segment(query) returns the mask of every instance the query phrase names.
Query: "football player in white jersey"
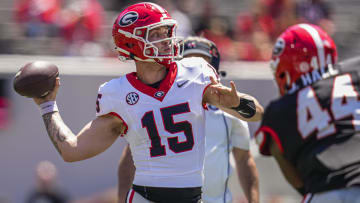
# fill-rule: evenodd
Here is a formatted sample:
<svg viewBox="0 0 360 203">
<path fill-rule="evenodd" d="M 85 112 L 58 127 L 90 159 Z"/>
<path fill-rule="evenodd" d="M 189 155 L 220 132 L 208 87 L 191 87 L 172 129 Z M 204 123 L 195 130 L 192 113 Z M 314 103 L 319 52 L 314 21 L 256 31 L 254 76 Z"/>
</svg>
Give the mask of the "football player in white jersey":
<svg viewBox="0 0 360 203">
<path fill-rule="evenodd" d="M 247 122 L 240 120 L 212 105 L 208 105 L 208 111 L 205 111 L 206 123 L 205 133 L 206 137 L 204 171 L 204 181 L 202 199 L 203 203 L 228 203 L 232 202 L 232 196 L 228 187 L 228 180 L 233 171 L 230 162 L 230 156 L 232 151 L 235 162 L 237 174 L 243 190 L 249 203 L 258 203 L 259 199 L 258 176 L 255 162 L 249 150 L 249 141 L 250 135 Z M 202 57 L 214 67 L 218 73 L 225 76 L 225 72 L 219 72 L 220 58 L 220 54 L 215 44 L 207 39 L 198 37 L 190 37 L 184 40 L 184 57 Z"/>
<path fill-rule="evenodd" d="M 51 140 L 63 159 L 68 162 L 80 161 L 94 156 L 104 151 L 113 144 L 120 135 L 124 137 L 129 144 L 136 169 L 132 188 L 126 201 L 135 203 L 146 202 L 157 202 L 188 203 L 197 202 L 201 200 L 202 173 L 205 147 L 204 118 L 204 110 L 206 103 L 216 106 L 243 120 L 250 121 L 257 121 L 261 119 L 263 113 L 263 109 L 256 99 L 246 94 L 237 92 L 235 84 L 231 81 L 231 88 L 224 86 L 218 82 L 218 77 L 215 70 L 204 60 L 200 58 L 184 59 L 178 62 L 172 60 L 178 56 L 179 50 L 178 40 L 175 36 L 176 21 L 172 19 L 168 12 L 158 5 L 146 2 L 131 5 L 118 15 L 113 26 L 113 36 L 120 60 L 135 60 L 136 71 L 114 79 L 100 86 L 97 100 L 96 113 L 97 117 L 91 121 L 76 135 L 72 132 L 62 120 L 55 101 L 60 82 L 60 77 L 56 82 L 55 89 L 44 98 L 34 98 L 35 103 L 39 105 L 45 125 Z"/>
<path fill-rule="evenodd" d="M 202 200 L 205 203 L 228 203 L 232 202 L 232 196 L 228 186 L 228 181 L 230 176 L 233 172 L 230 162 L 231 151 L 234 156 L 236 167 L 236 171 L 243 190 L 247 198 L 248 202 L 253 203 L 259 202 L 258 176 L 255 162 L 249 150 L 249 131 L 247 122 L 238 119 L 220 110 L 216 106 L 208 105 L 208 111 L 205 111 L 206 121 L 205 127 L 206 143 L 205 150 L 204 173 Z M 188 37 L 183 41 L 184 49 L 183 57 L 202 57 L 214 67 L 219 74 L 220 55 L 215 44 L 207 39 L 198 37 Z M 119 199 L 124 199 L 131 186 L 132 180 L 135 172 L 135 168 L 131 157 L 131 153 L 127 145 L 120 160 L 118 173 L 119 181 L 119 186 L 118 191 L 119 195 Z M 221 75 L 225 75 L 225 72 L 220 72 Z"/>
</svg>

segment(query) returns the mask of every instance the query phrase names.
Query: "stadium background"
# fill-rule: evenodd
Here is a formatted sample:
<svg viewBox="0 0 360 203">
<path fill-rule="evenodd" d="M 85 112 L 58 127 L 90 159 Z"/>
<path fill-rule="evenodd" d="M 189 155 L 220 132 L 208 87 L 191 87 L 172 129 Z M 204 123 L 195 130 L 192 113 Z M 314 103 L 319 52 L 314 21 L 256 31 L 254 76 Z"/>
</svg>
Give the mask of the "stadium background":
<svg viewBox="0 0 360 203">
<path fill-rule="evenodd" d="M 87 160 L 75 163 L 64 163 L 52 145 L 47 135 L 37 108 L 33 102 L 29 99 L 18 96 L 12 89 L 12 78 L 17 70 L 25 63 L 36 60 L 48 60 L 57 64 L 60 68 L 62 86 L 59 91 L 58 104 L 64 120 L 74 132 L 78 132 L 84 124 L 95 116 L 95 103 L 98 86 L 112 78 L 134 70 L 134 66 L 131 62 L 127 63 L 120 63 L 112 51 L 111 30 L 112 22 L 117 12 L 115 8 L 125 5 L 127 1 L 123 1 L 120 5 L 109 0 L 97 1 L 102 8 L 102 22 L 95 37 L 90 40 L 90 44 L 77 53 L 70 50 L 79 50 L 75 38 L 67 42 L 60 33 L 58 28 L 51 25 L 51 33 L 43 34 L 48 29 L 37 23 L 35 28 L 44 31 L 40 34 L 24 26 L 33 23 L 16 20 L 16 5 L 21 1 L 4 0 L 0 2 L 0 73 L 1 78 L 0 93 L 0 203 L 19 203 L 24 202 L 28 194 L 35 186 L 35 167 L 40 161 L 48 160 L 54 163 L 58 170 L 57 184 L 66 191 L 74 202 L 81 202 L 84 198 L 96 196 L 111 188 L 116 187 L 116 181 L 117 166 L 124 143 L 123 139 L 118 139 L 110 149 L 98 156 Z M 240 91 L 254 95 L 264 107 L 270 100 L 277 97 L 277 91 L 268 66 L 267 58 L 255 59 L 244 58 L 240 59 L 233 54 L 221 53 L 224 57 L 221 68 L 227 72 L 227 77 L 222 80 L 224 84 L 228 85 L 229 80 L 234 80 Z M 331 7 L 331 24 L 332 36 L 338 46 L 339 59 L 342 60 L 359 54 L 360 18 L 358 11 L 360 7 L 360 1 L 356 0 L 326 1 Z M 272 158 L 266 158 L 258 156 L 256 146 L 252 145 L 252 149 L 259 172 L 261 202 L 299 202 L 301 198 L 285 181 Z M 196 11 L 187 13 L 192 22 L 202 25 L 199 15 L 199 9 L 207 6 L 212 8 L 212 16 L 224 18 L 228 24 L 234 23 L 240 14 L 254 9 L 254 2 L 260 3 L 267 2 L 283 4 L 292 0 L 262 0 L 256 1 L 244 0 L 240 1 L 230 0 L 224 0 L 219 3 L 214 0 L 197 0 L 195 5 L 202 5 L 192 8 Z M 241 202 L 241 190 L 234 176 L 229 183 L 238 203 Z M 231 44 L 242 45 L 234 37 L 235 30 L 230 30 L 226 36 L 231 38 Z M 250 123 L 251 135 L 256 130 L 258 123 Z M 61 4 L 68 5 L 71 0 L 63 0 Z M 157 1 L 161 5 L 163 1 Z"/>
</svg>

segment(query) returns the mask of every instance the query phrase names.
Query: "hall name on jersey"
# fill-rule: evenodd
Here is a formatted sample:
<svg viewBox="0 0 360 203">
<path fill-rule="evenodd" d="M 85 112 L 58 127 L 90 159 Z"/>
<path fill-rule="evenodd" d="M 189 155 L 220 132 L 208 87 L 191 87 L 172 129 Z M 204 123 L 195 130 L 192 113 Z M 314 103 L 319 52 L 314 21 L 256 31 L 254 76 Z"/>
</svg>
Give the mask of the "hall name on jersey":
<svg viewBox="0 0 360 203">
<path fill-rule="evenodd" d="M 304 87 L 312 84 L 320 80 L 328 78 L 339 73 L 339 70 L 335 69 L 333 65 L 331 64 L 330 64 L 326 67 L 324 67 L 316 69 L 308 73 L 301 75 L 300 79 L 299 79 L 293 84 L 291 88 L 288 92 L 290 94 Z"/>
</svg>

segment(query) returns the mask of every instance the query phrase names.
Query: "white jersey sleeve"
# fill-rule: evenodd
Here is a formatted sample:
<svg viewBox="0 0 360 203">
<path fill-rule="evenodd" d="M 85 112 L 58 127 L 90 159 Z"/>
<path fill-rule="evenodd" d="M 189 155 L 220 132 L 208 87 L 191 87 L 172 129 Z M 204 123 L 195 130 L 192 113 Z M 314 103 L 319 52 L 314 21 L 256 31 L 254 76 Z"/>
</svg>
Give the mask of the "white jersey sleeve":
<svg viewBox="0 0 360 203">
<path fill-rule="evenodd" d="M 189 70 L 189 74 L 193 74 L 193 72 L 197 72 L 200 76 L 201 77 L 195 77 L 193 78 L 198 78 L 203 84 L 207 85 L 211 84 L 210 76 L 211 77 L 218 81 L 220 80 L 218 75 L 215 69 L 206 61 L 203 58 L 199 57 L 188 57 L 190 58 L 185 58 L 181 60 L 181 64 Z"/>
<path fill-rule="evenodd" d="M 96 116 L 100 116 L 108 114 L 115 111 L 114 108 L 112 100 L 112 96 L 114 92 L 115 81 L 112 80 L 103 84 L 99 87 L 97 99 L 96 104 Z"/>
<path fill-rule="evenodd" d="M 212 67 L 209 63 L 205 62 L 207 63 L 204 63 L 203 67 L 204 71 L 203 70 L 205 78 L 205 79 L 210 81 L 210 76 L 214 77 L 214 79 L 219 81 L 220 79 L 214 67 Z M 203 58 L 202 60 L 204 60 Z"/>
<path fill-rule="evenodd" d="M 202 58 L 199 58 L 204 61 L 206 62 L 202 62 L 202 66 L 203 74 L 204 78 L 203 79 L 205 83 L 211 84 L 210 76 L 211 78 L 212 76 L 215 80 L 220 81 L 220 79 L 215 69 L 208 63 Z"/>
<path fill-rule="evenodd" d="M 230 141 L 232 146 L 238 148 L 245 150 L 249 150 L 249 141 L 250 135 L 249 130 L 248 123 L 242 120 L 238 119 L 231 115 L 227 114 L 228 116 L 227 118 L 231 121 L 232 125 L 232 127 L 230 133 Z"/>
</svg>

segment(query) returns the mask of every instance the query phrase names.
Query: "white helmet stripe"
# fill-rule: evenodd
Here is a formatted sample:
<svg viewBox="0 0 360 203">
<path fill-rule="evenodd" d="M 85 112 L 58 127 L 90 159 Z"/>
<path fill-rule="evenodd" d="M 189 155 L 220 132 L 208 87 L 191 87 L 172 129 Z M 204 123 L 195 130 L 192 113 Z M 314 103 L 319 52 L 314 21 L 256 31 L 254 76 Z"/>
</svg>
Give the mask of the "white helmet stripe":
<svg viewBox="0 0 360 203">
<path fill-rule="evenodd" d="M 148 3 L 155 7 L 161 12 L 163 17 L 167 17 L 166 12 L 163 8 L 158 5 L 153 3 Z"/>
<path fill-rule="evenodd" d="M 320 66 L 318 67 L 325 67 L 325 60 L 324 45 L 322 40 L 317 30 L 311 26 L 307 24 L 300 24 L 299 27 L 300 27 L 307 31 L 310 35 L 314 41 L 317 48 L 318 55 L 319 59 Z"/>
</svg>

